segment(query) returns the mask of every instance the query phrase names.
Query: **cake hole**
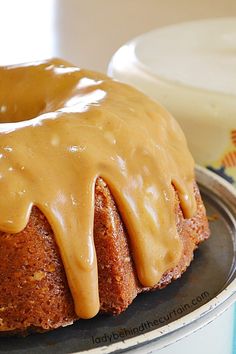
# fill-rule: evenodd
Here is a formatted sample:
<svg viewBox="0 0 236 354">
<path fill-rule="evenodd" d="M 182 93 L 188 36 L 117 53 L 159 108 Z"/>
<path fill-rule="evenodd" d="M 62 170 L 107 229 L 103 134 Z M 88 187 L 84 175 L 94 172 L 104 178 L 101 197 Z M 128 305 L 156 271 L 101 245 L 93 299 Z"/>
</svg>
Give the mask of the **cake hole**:
<svg viewBox="0 0 236 354">
<path fill-rule="evenodd" d="M 25 121 L 30 120 L 44 113 L 47 113 L 46 106 L 47 105 L 43 102 L 31 102 L 27 102 L 27 98 L 22 101 L 24 102 L 19 102 L 19 99 L 17 99 L 11 103 L 7 102 L 4 104 L 0 104 L 0 123 L 12 123 Z"/>
</svg>

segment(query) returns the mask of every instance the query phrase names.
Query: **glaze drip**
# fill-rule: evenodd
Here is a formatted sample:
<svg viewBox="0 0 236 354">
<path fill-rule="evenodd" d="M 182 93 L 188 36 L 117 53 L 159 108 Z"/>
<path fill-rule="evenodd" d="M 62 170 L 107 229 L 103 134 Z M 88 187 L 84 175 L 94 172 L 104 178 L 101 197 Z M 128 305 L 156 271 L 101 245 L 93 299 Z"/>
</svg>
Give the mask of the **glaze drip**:
<svg viewBox="0 0 236 354">
<path fill-rule="evenodd" d="M 96 179 L 100 177 L 108 184 L 129 234 L 132 253 L 137 271 L 138 277 L 143 286 L 153 286 L 159 281 L 163 273 L 177 264 L 183 247 L 177 233 L 174 208 L 175 197 L 172 183 L 179 194 L 182 208 L 186 217 L 191 217 L 196 209 L 193 191 L 194 165 L 183 134 L 177 123 L 166 110 L 129 86 L 113 81 L 104 75 L 79 69 L 61 60 L 51 60 L 38 63 L 0 68 L 0 123 L 0 218 L 0 229 L 5 232 L 16 233 L 24 229 L 28 222 L 32 206 L 36 205 L 46 216 L 53 230 L 60 252 L 75 305 L 75 311 L 79 317 L 88 318 L 95 316 L 99 309 L 99 298 L 96 253 L 93 239 L 94 191 Z"/>
</svg>

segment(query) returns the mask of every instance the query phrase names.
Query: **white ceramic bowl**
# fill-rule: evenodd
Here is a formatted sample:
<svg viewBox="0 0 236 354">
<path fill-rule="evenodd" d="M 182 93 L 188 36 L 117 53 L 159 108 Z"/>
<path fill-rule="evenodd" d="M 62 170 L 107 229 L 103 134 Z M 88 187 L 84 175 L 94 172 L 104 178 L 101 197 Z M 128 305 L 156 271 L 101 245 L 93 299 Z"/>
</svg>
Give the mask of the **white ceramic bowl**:
<svg viewBox="0 0 236 354">
<path fill-rule="evenodd" d="M 123 45 L 114 55 L 109 65 L 108 74 L 119 80 L 133 85 L 161 103 L 170 111 L 179 122 L 183 129 L 187 138 L 190 149 L 197 163 L 201 165 L 207 166 L 226 178 L 232 183 L 236 183 L 236 17 L 234 18 L 222 18 L 183 23 L 158 29 L 140 36 Z"/>
</svg>

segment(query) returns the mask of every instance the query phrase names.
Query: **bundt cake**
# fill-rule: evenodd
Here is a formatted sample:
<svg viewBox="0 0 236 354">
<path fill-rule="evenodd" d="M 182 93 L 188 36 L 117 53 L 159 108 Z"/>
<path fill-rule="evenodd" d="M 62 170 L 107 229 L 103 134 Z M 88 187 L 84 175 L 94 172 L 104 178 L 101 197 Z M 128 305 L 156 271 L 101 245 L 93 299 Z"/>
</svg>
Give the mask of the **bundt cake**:
<svg viewBox="0 0 236 354">
<path fill-rule="evenodd" d="M 79 318 L 91 318 L 100 311 L 117 314 L 124 310 L 140 292 L 164 287 L 183 273 L 192 261 L 194 248 L 210 235 L 204 206 L 194 179 L 194 163 L 188 150 L 185 138 L 177 123 L 165 109 L 133 88 L 112 80 L 104 75 L 79 69 L 63 61 L 56 59 L 47 61 L 0 68 L 0 243 L 0 331 L 7 333 L 48 330 L 67 325 Z"/>
</svg>

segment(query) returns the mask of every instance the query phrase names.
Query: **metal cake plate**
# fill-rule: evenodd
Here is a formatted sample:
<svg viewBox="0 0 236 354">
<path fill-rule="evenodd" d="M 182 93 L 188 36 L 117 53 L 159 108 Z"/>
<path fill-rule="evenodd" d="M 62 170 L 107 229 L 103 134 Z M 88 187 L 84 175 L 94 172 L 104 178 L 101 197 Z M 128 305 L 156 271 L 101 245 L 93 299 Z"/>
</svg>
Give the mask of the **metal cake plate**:
<svg viewBox="0 0 236 354">
<path fill-rule="evenodd" d="M 182 277 L 163 290 L 139 295 L 125 312 L 118 316 L 99 315 L 90 320 L 79 320 L 73 325 L 43 334 L 33 334 L 25 338 L 17 337 L 0 338 L 0 354 L 4 353 L 31 354 L 75 353 L 86 351 L 86 353 L 106 353 L 121 352 L 149 344 L 153 342 L 162 343 L 164 337 L 177 332 L 179 339 L 189 332 L 194 331 L 210 322 L 228 308 L 236 300 L 236 190 L 219 177 L 203 168 L 197 167 L 195 171 L 210 222 L 211 235 L 210 239 L 203 243 L 195 253 L 194 261 Z M 160 343 L 159 348 L 163 347 Z"/>
</svg>

